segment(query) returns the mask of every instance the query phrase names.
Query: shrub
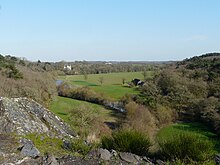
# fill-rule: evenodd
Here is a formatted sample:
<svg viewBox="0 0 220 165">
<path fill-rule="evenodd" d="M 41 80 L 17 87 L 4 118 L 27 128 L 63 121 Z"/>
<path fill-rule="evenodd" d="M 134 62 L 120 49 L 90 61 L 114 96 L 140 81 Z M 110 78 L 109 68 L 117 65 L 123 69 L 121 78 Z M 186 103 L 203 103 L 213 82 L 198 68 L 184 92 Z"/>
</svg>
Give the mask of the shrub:
<svg viewBox="0 0 220 165">
<path fill-rule="evenodd" d="M 82 139 L 74 139 L 71 143 L 71 152 L 74 152 L 79 154 L 83 156 L 84 156 L 91 150 L 95 148 L 97 148 L 98 145 L 94 143 L 95 144 L 88 144 L 90 145 L 86 144 L 86 142 Z"/>
<path fill-rule="evenodd" d="M 167 106 L 163 106 L 159 104 L 158 104 L 155 110 L 157 119 L 158 119 L 160 125 L 165 125 L 170 123 L 175 120 L 176 116 L 177 116 L 173 110 L 169 107 Z"/>
<path fill-rule="evenodd" d="M 113 149 L 122 152 L 130 152 L 139 155 L 144 156 L 142 155 L 147 155 L 149 148 L 151 145 L 151 143 L 148 137 L 146 137 L 143 133 L 133 130 L 120 130 L 112 133 L 112 137 L 103 137 L 102 140 L 102 147 L 108 149 L 108 150 Z"/>
<path fill-rule="evenodd" d="M 160 148 L 161 155 L 165 158 L 171 160 L 175 160 L 177 159 L 187 161 L 193 160 L 194 161 L 202 161 L 210 159 L 210 158 L 213 153 L 213 144 L 210 142 L 204 139 L 195 133 L 183 132 L 175 135 L 175 136 L 164 138 L 163 137 L 158 139 L 158 143 Z"/>
<path fill-rule="evenodd" d="M 100 135 L 104 133 L 104 134 L 108 134 L 110 131 L 110 130 L 106 125 L 104 122 L 104 118 L 101 116 L 99 116 L 98 112 L 93 108 L 85 105 L 81 105 L 72 109 L 69 113 L 68 118 L 70 125 L 81 137 L 86 138 L 88 142 L 92 142 L 100 140 Z"/>
<path fill-rule="evenodd" d="M 154 115 L 151 113 L 149 109 L 142 105 L 140 105 L 134 102 L 129 102 L 125 107 L 126 111 L 126 115 L 122 125 L 123 128 L 131 128 L 140 132 L 142 132 L 150 136 L 150 138 L 153 137 L 156 129 L 156 123 Z"/>
</svg>

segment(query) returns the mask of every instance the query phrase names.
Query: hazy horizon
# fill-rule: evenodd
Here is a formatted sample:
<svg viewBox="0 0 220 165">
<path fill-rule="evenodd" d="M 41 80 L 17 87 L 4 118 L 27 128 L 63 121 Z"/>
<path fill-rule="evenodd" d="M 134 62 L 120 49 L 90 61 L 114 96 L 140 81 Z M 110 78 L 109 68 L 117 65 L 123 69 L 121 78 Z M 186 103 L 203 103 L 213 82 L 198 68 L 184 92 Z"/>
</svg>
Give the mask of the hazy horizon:
<svg viewBox="0 0 220 165">
<path fill-rule="evenodd" d="M 220 1 L 216 0 L 209 1 L 203 0 L 193 0 L 178 1 L 172 0 L 162 1 L 138 0 L 110 0 L 106 1 L 98 0 L 90 0 L 74 1 L 70 0 L 56 1 L 49 0 L 45 1 L 41 0 L 35 0 L 31 1 L 23 0 L 0 0 L 0 38 L 0 54 L 27 58 L 28 60 L 35 61 L 39 60 L 52 62 L 61 61 L 80 61 L 84 60 L 89 61 L 176 61 L 211 52 L 220 52 L 219 42 L 220 44 L 220 22 L 218 21 L 220 13 L 218 9 L 220 5 Z"/>
</svg>

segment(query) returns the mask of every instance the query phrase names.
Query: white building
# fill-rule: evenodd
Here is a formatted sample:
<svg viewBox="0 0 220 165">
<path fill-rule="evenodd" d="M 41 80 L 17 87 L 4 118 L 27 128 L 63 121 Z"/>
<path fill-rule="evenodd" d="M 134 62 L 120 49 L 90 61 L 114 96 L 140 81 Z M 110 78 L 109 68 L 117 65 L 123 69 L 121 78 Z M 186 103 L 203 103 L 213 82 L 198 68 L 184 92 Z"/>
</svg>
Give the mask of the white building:
<svg viewBox="0 0 220 165">
<path fill-rule="evenodd" d="M 72 69 L 71 65 L 65 64 L 64 66 L 64 70 L 71 70 Z"/>
</svg>

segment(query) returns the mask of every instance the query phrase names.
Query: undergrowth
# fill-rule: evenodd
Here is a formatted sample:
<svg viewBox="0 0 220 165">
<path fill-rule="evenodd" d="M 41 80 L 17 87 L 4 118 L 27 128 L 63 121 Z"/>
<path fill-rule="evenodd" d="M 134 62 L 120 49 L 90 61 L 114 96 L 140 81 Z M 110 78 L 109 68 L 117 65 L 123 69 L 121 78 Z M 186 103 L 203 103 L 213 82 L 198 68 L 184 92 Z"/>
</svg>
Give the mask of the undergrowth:
<svg viewBox="0 0 220 165">
<path fill-rule="evenodd" d="M 102 138 L 102 147 L 108 149 L 108 150 L 113 149 L 117 151 L 124 152 L 130 152 L 139 155 L 147 155 L 149 150 L 149 148 L 151 145 L 151 143 L 148 137 L 144 134 L 140 132 L 133 130 L 119 130 L 114 132 L 113 132 L 111 137 L 108 137 L 106 136 Z"/>
</svg>

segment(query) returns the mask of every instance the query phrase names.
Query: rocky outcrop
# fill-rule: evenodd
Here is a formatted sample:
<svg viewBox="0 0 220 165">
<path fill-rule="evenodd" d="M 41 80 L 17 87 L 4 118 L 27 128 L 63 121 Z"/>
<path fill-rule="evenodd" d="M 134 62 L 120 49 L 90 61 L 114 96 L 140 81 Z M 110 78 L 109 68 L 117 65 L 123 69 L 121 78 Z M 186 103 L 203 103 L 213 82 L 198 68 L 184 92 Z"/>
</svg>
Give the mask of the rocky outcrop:
<svg viewBox="0 0 220 165">
<path fill-rule="evenodd" d="M 114 150 L 109 151 L 105 149 L 100 148 L 100 149 L 93 150 L 89 152 L 85 158 L 76 157 L 70 156 L 64 157 L 60 159 L 58 159 L 59 164 L 62 165 L 74 165 L 72 164 L 79 165 L 96 165 L 100 164 L 117 165 L 130 165 L 128 164 L 137 165 L 141 165 L 139 164 L 148 165 L 156 165 L 159 163 L 156 161 L 159 161 L 164 164 L 166 163 L 160 160 L 153 160 L 149 158 L 145 157 L 141 157 L 137 155 L 131 153 L 121 152 L 117 152 Z"/>
<path fill-rule="evenodd" d="M 109 151 L 105 149 L 96 149 L 88 153 L 84 158 L 75 156 L 61 155 L 60 154 L 58 158 L 50 153 L 41 153 L 31 140 L 25 138 L 29 136 L 22 136 L 31 133 L 41 133 L 46 134 L 49 136 L 61 138 L 63 139 L 63 149 L 67 150 L 71 150 L 71 143 L 68 142 L 68 139 L 74 137 L 75 135 L 65 123 L 61 119 L 51 112 L 36 102 L 30 99 L 24 98 L 0 98 L 0 164 L 23 165 L 41 164 L 44 165 L 66 165 L 79 164 L 84 165 L 91 164 L 89 165 L 104 164 L 114 165 L 117 164 L 146 164 L 151 165 L 159 163 L 145 157 L 141 157 L 134 154 L 121 152 L 117 152 L 113 150 Z"/>
<path fill-rule="evenodd" d="M 19 135 L 23 135 L 31 133 L 45 133 L 49 135 L 50 136 L 52 135 L 56 135 L 60 137 L 70 137 L 75 136 L 75 135 L 65 123 L 57 116 L 36 102 L 30 99 L 26 98 L 5 98 L 1 97 L 0 100 L 0 133 L 15 133 Z"/>
<path fill-rule="evenodd" d="M 39 151 L 31 140 L 24 138 L 29 136 L 24 136 L 31 133 L 38 134 L 44 134 L 50 137 L 62 138 L 63 140 L 72 138 L 76 135 L 71 130 L 69 126 L 63 122 L 60 118 L 44 107 L 31 99 L 25 98 L 5 98 L 1 97 L 0 100 L 0 164 L 57 164 L 56 158 L 51 155 L 45 156 Z"/>
</svg>

